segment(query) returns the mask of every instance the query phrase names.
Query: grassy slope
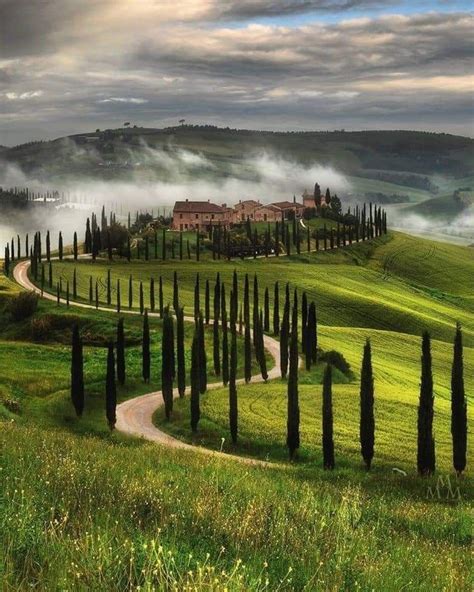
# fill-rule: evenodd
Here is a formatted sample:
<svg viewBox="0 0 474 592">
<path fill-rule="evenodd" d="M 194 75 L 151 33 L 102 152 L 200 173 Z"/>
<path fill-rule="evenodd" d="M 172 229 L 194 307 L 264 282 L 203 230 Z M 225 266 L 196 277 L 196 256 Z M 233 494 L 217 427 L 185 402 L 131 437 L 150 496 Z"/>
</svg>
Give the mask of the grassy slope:
<svg viewBox="0 0 474 592">
<path fill-rule="evenodd" d="M 453 326 L 457 320 L 463 323 L 467 345 L 474 343 L 474 300 L 469 280 L 474 272 L 474 261 L 470 249 L 450 245 L 442 248 L 436 243 L 397 234 L 392 240 L 375 248 L 368 244 L 353 245 L 340 252 L 293 256 L 290 265 L 285 257 L 231 262 L 206 260 L 177 262 L 167 261 L 134 262 L 130 265 L 118 261 L 111 264 L 105 261 L 75 263 L 68 261 L 54 263 L 54 283 L 61 277 L 72 282 L 73 267 L 77 267 L 79 296 L 88 297 L 89 276 L 97 278 L 102 287 L 101 297 L 105 298 L 104 280 L 110 267 L 113 287 L 118 277 L 122 284 L 122 304 L 127 300 L 129 274 L 133 275 L 136 306 L 140 280 L 145 281 L 145 299 L 147 303 L 149 277 L 163 275 L 165 302 L 172 301 L 172 279 L 175 268 L 179 275 L 180 297 L 189 312 L 192 308 L 195 275 L 199 271 L 202 289 L 206 279 L 213 281 L 218 271 L 229 288 L 232 274 L 236 268 L 241 283 L 245 273 L 257 274 L 262 298 L 264 287 L 269 287 L 272 300 L 274 280 L 280 278 L 282 287 L 287 280 L 317 302 L 319 322 L 324 325 L 358 327 L 397 331 L 418 335 L 427 327 L 435 338 L 448 341 L 452 338 Z"/>
<path fill-rule="evenodd" d="M 374 473 L 361 472 L 357 442 L 357 383 L 334 385 L 336 456 L 340 468 L 332 474 L 319 470 L 320 411 L 320 369 L 309 377 L 301 373 L 302 456 L 310 461 L 296 468 L 264 470 L 206 458 L 198 454 L 171 451 L 102 433 L 101 442 L 67 430 L 51 431 L 43 411 L 70 415 L 70 410 L 41 395 L 62 388 L 61 401 L 66 402 L 67 358 L 64 345 L 27 345 L 28 327 L 2 328 L 3 335 L 11 341 L 21 336 L 23 343 L 3 343 L 1 375 L 26 387 L 24 395 L 46 403 L 35 417 L 44 427 L 3 424 L 0 436 L 2 471 L 6 483 L 0 494 L 0 529 L 5 560 L 3 580 L 6 591 L 37 582 L 39 589 L 99 590 L 110 585 L 154 587 L 195 585 L 196 589 L 263 590 L 268 577 L 268 589 L 293 590 L 310 589 L 469 589 L 469 503 L 463 502 L 455 507 L 425 499 L 427 486 L 435 481 L 413 477 L 415 424 L 420 331 L 427 326 L 439 340 L 433 343 L 436 387 L 436 435 L 439 469 L 446 471 L 449 463 L 448 386 L 453 322 L 462 318 L 467 343 L 473 346 L 473 299 L 469 288 L 473 262 L 469 249 L 438 245 L 397 234 L 392 241 L 377 246 L 361 245 L 339 252 L 277 260 L 236 262 L 132 263 L 134 277 L 149 278 L 151 270 L 171 280 L 174 267 L 179 271 L 181 296 L 190 311 L 195 272 L 212 279 L 219 268 L 228 286 L 232 270 L 258 272 L 261 287 L 281 278 L 309 291 L 318 301 L 321 345 L 344 352 L 357 374 L 363 341 L 369 334 L 373 342 L 377 405 L 377 437 Z M 285 385 L 278 382 L 239 388 L 240 424 L 244 453 L 269 453 L 272 459 L 283 457 Z M 226 435 L 225 391 L 214 391 L 202 397 L 204 439 Z M 466 386 L 472 391 L 473 349 L 466 349 Z M 108 265 L 81 263 L 88 270 L 104 278 Z M 115 324 L 115 315 L 100 314 L 102 333 Z M 406 479 L 389 472 L 393 464 L 406 467 L 410 473 Z M 473 490 L 470 477 L 460 483 L 464 500 Z M 115 263 L 112 271 L 128 278 L 129 266 Z M 15 367 L 3 355 L 15 347 Z M 187 410 L 178 404 L 177 430 Z M 73 265 L 62 263 L 61 274 L 69 275 Z M 56 306 L 43 304 L 41 313 L 56 311 Z M 14 289 L 11 283 L 0 278 L 0 288 Z M 167 299 L 171 299 L 171 281 L 165 282 Z M 90 324 L 96 313 L 84 313 Z M 46 385 L 57 378 L 60 387 Z M 82 291 L 87 284 L 80 273 Z"/>
</svg>

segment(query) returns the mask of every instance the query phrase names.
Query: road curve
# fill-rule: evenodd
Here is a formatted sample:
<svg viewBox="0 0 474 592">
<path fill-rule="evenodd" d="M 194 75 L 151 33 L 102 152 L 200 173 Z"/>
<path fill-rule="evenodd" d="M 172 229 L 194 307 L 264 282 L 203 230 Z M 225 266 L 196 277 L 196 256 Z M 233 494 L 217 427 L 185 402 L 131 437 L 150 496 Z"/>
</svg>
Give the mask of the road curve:
<svg viewBox="0 0 474 592">
<path fill-rule="evenodd" d="M 157 409 L 164 405 L 161 391 L 156 391 L 127 400 L 117 405 L 117 418 L 116 429 L 123 433 L 176 449 L 181 449 L 234 460 L 251 465 L 266 466 L 276 466 L 276 464 L 256 459 L 211 450 L 207 448 L 189 444 L 177 439 L 162 431 L 153 424 L 153 416 Z M 58 297 L 47 292 L 43 292 L 28 278 L 29 260 L 25 260 L 18 263 L 13 270 L 13 276 L 16 282 L 25 289 L 35 292 L 45 299 L 56 302 Z M 265 348 L 273 358 L 274 366 L 268 372 L 268 380 L 280 377 L 280 343 L 270 336 L 264 335 L 264 342 Z M 69 305 L 96 310 L 96 306 L 71 300 Z M 222 382 L 208 384 L 208 390 L 222 387 Z M 125 314 L 140 315 L 138 311 L 124 310 L 119 314 Z M 99 306 L 98 310 L 109 312 L 117 312 L 113 309 Z M 252 382 L 263 382 L 261 375 L 252 377 Z M 173 398 L 179 397 L 178 390 L 173 389 Z M 185 321 L 194 322 L 193 317 L 185 317 Z M 150 317 L 159 317 L 158 313 L 149 313 Z M 243 384 L 245 379 L 238 379 L 237 384 Z M 186 394 L 190 393 L 188 388 Z"/>
</svg>

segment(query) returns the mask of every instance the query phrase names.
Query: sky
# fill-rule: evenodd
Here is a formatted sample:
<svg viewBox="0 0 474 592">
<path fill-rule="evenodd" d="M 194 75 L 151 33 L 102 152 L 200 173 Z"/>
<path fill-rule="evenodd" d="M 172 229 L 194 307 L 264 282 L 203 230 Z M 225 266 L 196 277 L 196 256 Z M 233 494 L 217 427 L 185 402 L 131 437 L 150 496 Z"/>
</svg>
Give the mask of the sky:
<svg viewBox="0 0 474 592">
<path fill-rule="evenodd" d="M 242 128 L 285 130 L 415 129 L 474 136 L 474 74 L 473 69 L 474 23 L 473 1 L 455 0 L 265 0 L 0 0 L 0 146 L 120 126 L 125 122 L 150 127 L 176 125 L 180 118 L 191 124 L 209 124 Z"/>
</svg>

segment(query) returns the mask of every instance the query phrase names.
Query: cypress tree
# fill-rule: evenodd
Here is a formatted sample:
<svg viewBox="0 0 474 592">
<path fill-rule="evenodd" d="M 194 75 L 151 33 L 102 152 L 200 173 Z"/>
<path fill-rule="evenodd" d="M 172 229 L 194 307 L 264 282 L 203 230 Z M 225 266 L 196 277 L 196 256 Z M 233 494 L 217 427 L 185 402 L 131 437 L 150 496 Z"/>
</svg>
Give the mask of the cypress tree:
<svg viewBox="0 0 474 592">
<path fill-rule="evenodd" d="M 181 398 L 185 396 L 186 382 L 185 355 L 184 334 L 185 336 L 184 321 L 184 308 L 180 307 L 177 312 L 177 383 L 179 395 Z"/>
<path fill-rule="evenodd" d="M 257 359 L 260 367 L 261 375 L 264 381 L 266 381 L 268 377 L 265 354 L 264 340 L 263 323 L 263 316 L 261 311 L 257 321 L 258 324 L 256 349 L 257 353 Z"/>
<path fill-rule="evenodd" d="M 297 297 L 295 290 L 292 320 L 290 347 L 290 360 L 287 393 L 287 444 L 290 460 L 294 458 L 294 454 L 300 445 L 300 436 L 299 429 L 300 419 L 298 389 L 298 320 Z"/>
<path fill-rule="evenodd" d="M 238 313 L 238 282 L 237 273 L 235 268 L 233 273 L 232 292 L 230 318 L 235 320 L 233 321 L 237 323 Z"/>
<path fill-rule="evenodd" d="M 308 313 L 306 331 L 306 340 L 305 353 L 306 369 L 310 370 L 312 364 L 317 363 L 317 336 L 316 313 L 315 303 L 311 302 L 308 309 Z"/>
<path fill-rule="evenodd" d="M 360 435 L 361 453 L 365 463 L 367 470 L 370 470 L 374 452 L 375 427 L 374 410 L 374 386 L 371 355 L 371 345 L 368 338 L 364 347 L 361 373 L 360 398 Z"/>
<path fill-rule="evenodd" d="M 117 305 L 117 313 L 120 313 L 121 309 L 121 296 L 120 283 L 120 279 L 117 279 L 116 291 Z"/>
<path fill-rule="evenodd" d="M 69 280 L 67 280 L 66 285 L 66 304 L 69 308 L 70 302 L 70 289 Z M 44 274 L 44 267 L 42 264 L 42 274 Z"/>
<path fill-rule="evenodd" d="M 197 273 L 196 276 L 194 292 L 194 314 L 195 320 L 197 320 L 199 316 L 200 312 L 200 299 L 199 278 L 199 273 Z"/>
<path fill-rule="evenodd" d="M 131 260 L 132 253 L 131 250 L 131 243 L 130 236 L 128 236 L 127 239 L 127 244 L 126 257 L 129 263 Z"/>
<path fill-rule="evenodd" d="M 264 331 L 268 333 L 270 329 L 270 313 L 269 292 L 268 287 L 265 288 L 264 297 L 264 318 L 263 327 Z"/>
<path fill-rule="evenodd" d="M 97 311 L 99 307 L 99 293 L 98 286 L 98 282 L 96 279 L 95 284 L 95 307 Z"/>
<path fill-rule="evenodd" d="M 163 318 L 164 312 L 164 306 L 163 289 L 163 285 L 162 276 L 160 276 L 159 279 L 159 310 L 160 318 Z"/>
<path fill-rule="evenodd" d="M 333 429 L 332 393 L 332 368 L 330 364 L 327 364 L 325 369 L 323 381 L 322 408 L 322 437 L 323 459 L 323 465 L 324 469 L 332 470 L 335 466 L 334 452 Z"/>
<path fill-rule="evenodd" d="M 453 448 L 453 467 L 459 476 L 464 470 L 466 465 L 467 431 L 467 411 L 463 373 L 463 353 L 462 332 L 460 324 L 458 322 L 454 342 L 451 382 L 451 429 Z"/>
<path fill-rule="evenodd" d="M 162 387 L 162 393 L 165 406 L 165 414 L 167 419 L 170 419 L 173 408 L 173 387 L 174 365 L 174 341 L 173 318 L 167 306 L 164 314 L 163 325 L 162 348 L 162 367 L 161 371 Z"/>
<path fill-rule="evenodd" d="M 117 379 L 119 383 L 123 386 L 125 383 L 126 376 L 125 357 L 125 343 L 124 326 L 124 322 L 123 318 L 119 318 L 117 326 Z"/>
<path fill-rule="evenodd" d="M 199 334 L 199 344 L 200 366 L 200 393 L 202 394 L 206 392 L 207 388 L 207 358 L 205 346 L 205 340 L 204 323 L 203 318 L 200 312 L 198 316 Z"/>
<path fill-rule="evenodd" d="M 131 309 L 133 306 L 133 279 L 131 274 L 129 275 L 128 290 L 128 307 Z"/>
<path fill-rule="evenodd" d="M 151 312 L 155 312 L 155 284 L 154 279 L 152 276 L 150 279 L 149 298 L 150 296 L 150 308 Z"/>
<path fill-rule="evenodd" d="M 210 288 L 209 281 L 210 280 L 206 279 L 205 288 L 205 324 L 209 326 L 210 320 Z"/>
<path fill-rule="evenodd" d="M 93 300 L 93 280 L 92 276 L 89 276 L 89 304 L 92 304 Z"/>
<path fill-rule="evenodd" d="M 200 350 L 199 326 L 196 322 L 192 344 L 191 363 L 191 374 L 190 378 L 191 386 L 190 407 L 191 423 L 191 428 L 194 434 L 197 430 L 198 424 L 200 417 Z"/>
<path fill-rule="evenodd" d="M 41 269 L 41 295 L 42 297 L 44 293 L 45 279 L 45 271 L 44 264 L 42 264 Z"/>
<path fill-rule="evenodd" d="M 273 334 L 278 337 L 280 330 L 280 326 L 279 303 L 279 284 L 277 280 L 274 286 L 274 290 L 273 313 Z"/>
<path fill-rule="evenodd" d="M 221 306 L 222 328 L 222 375 L 224 387 L 228 384 L 229 380 L 229 353 L 228 334 L 227 313 L 226 309 L 225 288 L 223 283 L 221 293 L 221 299 L 222 301 Z M 234 322 L 235 325 L 235 319 Z"/>
<path fill-rule="evenodd" d="M 59 260 L 62 261 L 63 259 L 63 240 L 61 230 L 59 233 L 58 248 Z"/>
<path fill-rule="evenodd" d="M 139 290 L 139 300 L 140 314 L 143 315 L 144 311 L 144 296 L 143 283 L 144 282 L 140 281 Z"/>
<path fill-rule="evenodd" d="M 78 257 L 78 245 L 77 232 L 74 232 L 73 239 L 73 252 L 74 260 L 77 261 Z"/>
<path fill-rule="evenodd" d="M 116 404 L 117 398 L 116 393 L 115 370 L 115 360 L 113 343 L 109 343 L 108 348 L 106 383 L 106 416 L 110 430 L 114 429 L 116 422 Z"/>
<path fill-rule="evenodd" d="M 71 399 L 77 416 L 81 418 L 84 408 L 84 387 L 83 364 L 83 346 L 79 331 L 79 327 L 76 323 L 73 328 L 72 341 L 71 376 Z"/>
<path fill-rule="evenodd" d="M 308 319 L 308 306 L 306 292 L 303 292 L 302 299 L 301 311 L 302 315 L 302 335 L 301 348 L 303 353 L 306 353 L 306 335 Z"/>
<path fill-rule="evenodd" d="M 77 300 L 77 272 L 76 268 L 74 268 L 73 275 L 73 299 L 76 300 Z"/>
<path fill-rule="evenodd" d="M 49 262 L 48 276 L 48 280 L 49 288 L 52 289 L 53 285 L 53 273 L 52 264 L 53 263 Z"/>
<path fill-rule="evenodd" d="M 150 383 L 150 369 L 151 365 L 150 354 L 150 338 L 149 323 L 148 314 L 146 310 L 143 319 L 142 342 L 142 377 L 145 383 Z"/>
<path fill-rule="evenodd" d="M 290 326 L 289 315 L 290 311 L 289 287 L 287 283 L 286 289 L 285 302 L 282 322 L 280 330 L 280 357 L 281 377 L 285 379 L 288 369 L 288 354 L 289 348 Z"/>
<path fill-rule="evenodd" d="M 229 424 L 232 441 L 235 445 L 237 443 L 238 433 L 238 408 L 236 383 L 237 363 L 237 340 L 235 323 L 231 323 L 231 345 L 230 358 L 229 381 Z"/>
<path fill-rule="evenodd" d="M 112 261 L 113 257 L 112 247 L 112 243 L 110 234 L 110 230 L 107 230 L 106 235 L 107 246 L 108 256 L 108 260 L 111 261 Z"/>
<path fill-rule="evenodd" d="M 46 234 L 46 258 L 48 262 L 50 261 L 51 257 L 51 248 L 50 235 L 50 231 L 48 230 Z"/>
<path fill-rule="evenodd" d="M 219 376 L 221 371 L 220 352 L 219 325 L 221 301 L 221 287 L 220 276 L 218 272 L 214 289 L 214 309 L 213 332 L 213 354 L 214 372 L 216 376 Z"/>
<path fill-rule="evenodd" d="M 253 337 L 254 343 L 256 338 L 256 328 L 258 324 L 259 312 L 259 291 L 257 275 L 254 273 L 253 292 Z"/>
<path fill-rule="evenodd" d="M 162 230 L 162 260 L 165 261 L 166 259 L 166 232 L 164 227 Z"/>
<path fill-rule="evenodd" d="M 4 251 L 4 271 L 6 276 L 10 275 L 9 274 L 10 268 L 10 261 L 9 248 L 8 244 L 7 244 Z"/>
<path fill-rule="evenodd" d="M 435 444 L 432 431 L 433 415 L 433 405 L 434 401 L 433 392 L 432 365 L 430 338 L 429 333 L 424 331 L 422 341 L 421 379 L 418 415 L 418 431 L 417 464 L 418 472 L 422 475 L 431 475 L 435 469 Z"/>
<path fill-rule="evenodd" d="M 173 284 L 173 307 L 176 315 L 179 309 L 179 297 L 178 278 L 177 273 L 178 272 L 174 271 Z"/>
</svg>

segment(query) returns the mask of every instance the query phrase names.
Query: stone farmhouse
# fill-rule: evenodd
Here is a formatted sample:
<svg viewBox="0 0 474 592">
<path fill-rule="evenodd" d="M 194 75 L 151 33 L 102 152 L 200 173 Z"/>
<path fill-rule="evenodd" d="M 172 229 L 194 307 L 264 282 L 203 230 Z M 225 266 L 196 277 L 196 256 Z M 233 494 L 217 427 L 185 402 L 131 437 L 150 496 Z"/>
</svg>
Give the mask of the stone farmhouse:
<svg viewBox="0 0 474 592">
<path fill-rule="evenodd" d="M 293 201 L 285 201 L 268 204 L 263 204 L 254 199 L 241 200 L 231 208 L 225 204 L 219 205 L 209 201 L 194 201 L 190 200 L 178 201 L 174 204 L 172 230 L 192 230 L 207 229 L 211 226 L 218 226 L 227 227 L 244 222 L 248 219 L 253 222 L 275 222 L 289 219 L 294 215 L 298 218 L 302 218 L 305 208 L 314 207 L 314 197 L 305 191 L 303 195 L 303 204 L 296 201 L 295 196 Z"/>
</svg>

